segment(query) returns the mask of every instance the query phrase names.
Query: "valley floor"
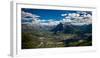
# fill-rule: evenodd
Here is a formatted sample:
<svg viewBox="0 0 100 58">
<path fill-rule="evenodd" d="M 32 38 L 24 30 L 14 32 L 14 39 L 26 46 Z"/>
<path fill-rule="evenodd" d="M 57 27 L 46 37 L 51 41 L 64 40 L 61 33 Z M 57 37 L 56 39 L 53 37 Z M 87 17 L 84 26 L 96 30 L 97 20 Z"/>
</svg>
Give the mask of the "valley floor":
<svg viewBox="0 0 100 58">
<path fill-rule="evenodd" d="M 91 46 L 92 44 L 92 37 L 91 33 L 81 34 L 83 35 L 77 34 L 67 34 L 59 32 L 56 34 L 52 33 L 54 32 L 40 31 L 42 32 L 38 31 L 34 31 L 30 32 L 22 32 L 22 49 L 29 49 L 33 48 L 31 49 L 36 48 L 49 48 L 62 47 L 66 47 L 81 46 Z"/>
</svg>

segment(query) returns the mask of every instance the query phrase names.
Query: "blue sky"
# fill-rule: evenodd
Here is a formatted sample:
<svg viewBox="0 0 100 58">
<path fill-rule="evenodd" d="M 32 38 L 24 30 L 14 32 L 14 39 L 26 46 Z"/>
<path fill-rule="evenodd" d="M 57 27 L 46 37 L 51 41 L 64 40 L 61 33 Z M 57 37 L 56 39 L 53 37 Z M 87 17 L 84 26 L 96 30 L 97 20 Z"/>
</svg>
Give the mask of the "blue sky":
<svg viewBox="0 0 100 58">
<path fill-rule="evenodd" d="M 42 9 L 32 9 L 26 8 L 22 8 L 22 12 L 23 11 L 30 13 L 35 14 L 40 16 L 40 19 L 50 20 L 48 19 L 60 20 L 64 18 L 64 17 L 60 15 L 66 13 L 66 14 L 71 13 L 77 13 L 81 11 L 66 10 L 54 10 Z"/>
<path fill-rule="evenodd" d="M 34 19 L 45 20 L 45 22 L 49 20 L 53 20 L 53 21 L 60 21 L 60 20 L 63 20 L 66 16 L 67 18 L 69 17 L 70 20 L 70 17 L 73 17 L 78 14 L 79 15 L 79 17 L 85 17 L 85 16 L 88 16 L 89 13 L 89 16 L 92 16 L 92 12 L 91 11 L 76 11 L 76 10 L 50 10 L 50 9 L 32 9 L 32 8 L 23 8 L 21 9 L 22 12 L 27 13 L 25 15 L 22 15 L 22 16 L 25 16 L 25 18 L 24 18 L 25 20 L 22 21 L 27 22 L 27 21 L 31 22 L 33 18 L 30 18 L 34 16 Z M 62 15 L 64 15 L 62 16 Z M 74 15 L 74 16 L 73 15 Z M 23 18 L 22 19 L 23 19 Z"/>
<path fill-rule="evenodd" d="M 65 11 L 53 10 L 49 10 L 45 9 L 47 10 L 41 9 L 27 9 L 23 8 L 22 11 L 28 12 L 34 14 L 41 16 L 40 19 L 50 20 L 49 19 L 59 20 L 63 18 L 61 15 L 62 14 L 67 12 Z"/>
</svg>

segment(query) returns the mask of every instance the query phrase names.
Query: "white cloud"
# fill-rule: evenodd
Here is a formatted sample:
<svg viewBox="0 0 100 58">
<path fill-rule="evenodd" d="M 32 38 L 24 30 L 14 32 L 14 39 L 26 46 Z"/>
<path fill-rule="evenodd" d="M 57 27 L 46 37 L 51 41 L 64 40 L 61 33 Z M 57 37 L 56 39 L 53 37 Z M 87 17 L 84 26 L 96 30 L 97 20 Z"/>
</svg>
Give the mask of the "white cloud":
<svg viewBox="0 0 100 58">
<path fill-rule="evenodd" d="M 81 11 L 80 13 L 70 13 L 68 14 L 64 13 L 66 14 L 62 14 L 60 15 L 65 17 L 61 20 L 57 21 L 56 21 L 53 19 L 45 20 L 47 19 L 39 19 L 40 16 L 39 16 L 35 14 L 30 13 L 22 11 L 22 19 L 25 20 L 32 20 L 32 22 L 25 22 L 25 24 L 35 24 L 48 25 L 56 25 L 60 23 L 61 22 L 65 23 L 63 22 L 69 22 L 75 25 L 76 24 L 77 25 L 88 24 L 92 23 L 92 15 L 90 14 L 85 13 L 87 12 L 81 12 L 85 15 L 81 16 L 80 15 Z M 28 16 L 31 18 L 26 18 Z M 74 18 L 73 20 L 71 19 Z M 84 18 L 86 19 L 83 19 Z"/>
<path fill-rule="evenodd" d="M 67 15 L 71 17 L 73 15 L 70 13 Z"/>
<path fill-rule="evenodd" d="M 33 21 L 31 22 L 22 22 L 25 23 L 29 23 L 27 24 L 32 23 L 34 23 L 32 24 L 37 23 L 40 21 L 38 20 L 40 16 L 30 13 L 22 11 L 21 14 L 21 19 L 24 20 L 28 20 L 26 21 L 31 20 Z M 30 18 L 25 18 L 28 17 Z"/>
<path fill-rule="evenodd" d="M 71 19 L 71 17 L 70 16 L 66 16 L 65 19 Z"/>
<path fill-rule="evenodd" d="M 79 17 L 81 15 L 77 13 L 76 16 L 77 17 Z"/>
<path fill-rule="evenodd" d="M 69 13 L 68 16 L 64 16 L 66 17 L 61 20 L 64 22 L 69 22 L 75 25 L 79 25 L 90 24 L 92 23 L 92 15 L 87 13 L 88 12 L 81 12 L 79 13 Z M 82 16 L 80 16 L 80 13 L 84 15 Z"/>
<path fill-rule="evenodd" d="M 33 25 L 29 22 L 24 22 L 21 24 L 28 24 Z"/>
<path fill-rule="evenodd" d="M 22 18 L 22 20 L 32 20 L 34 18 Z"/>
<path fill-rule="evenodd" d="M 91 14 L 87 14 L 87 17 L 92 17 L 92 15 Z"/>
<path fill-rule="evenodd" d="M 77 13 L 69 13 L 68 16 L 71 17 L 79 17 L 81 15 Z"/>
<path fill-rule="evenodd" d="M 48 26 L 52 25 L 50 26 L 55 25 L 56 25 L 60 23 L 62 21 L 56 21 L 52 19 L 53 20 L 40 20 L 40 24 L 43 25 L 50 25 Z"/>
<path fill-rule="evenodd" d="M 63 19 L 63 22 L 71 22 L 71 19 L 65 19 L 67 18 Z"/>
<path fill-rule="evenodd" d="M 72 12 L 71 17 L 76 17 L 77 13 L 73 13 Z"/>
<path fill-rule="evenodd" d="M 61 16 L 67 16 L 67 14 L 61 14 Z"/>
<path fill-rule="evenodd" d="M 22 14 L 22 18 L 29 16 L 30 17 L 35 18 L 40 17 L 40 16 L 30 13 L 22 11 L 21 14 Z"/>
</svg>

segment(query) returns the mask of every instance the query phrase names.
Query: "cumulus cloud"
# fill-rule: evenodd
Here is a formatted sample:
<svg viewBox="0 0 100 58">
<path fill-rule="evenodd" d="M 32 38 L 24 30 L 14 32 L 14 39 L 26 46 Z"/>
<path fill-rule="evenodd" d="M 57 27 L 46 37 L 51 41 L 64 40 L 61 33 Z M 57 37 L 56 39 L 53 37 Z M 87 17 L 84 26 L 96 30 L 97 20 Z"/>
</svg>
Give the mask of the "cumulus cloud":
<svg viewBox="0 0 100 58">
<path fill-rule="evenodd" d="M 31 23 L 35 23 L 39 21 L 38 20 L 40 16 L 30 13 L 22 11 L 21 13 L 21 17 L 22 21 L 26 21 L 21 23 L 29 23 L 27 24 Z M 33 22 L 27 22 L 31 20 Z"/>
<path fill-rule="evenodd" d="M 61 16 L 67 16 L 67 14 L 61 14 Z"/>
<path fill-rule="evenodd" d="M 71 19 L 69 17 L 68 19 L 64 18 L 63 21 L 64 22 L 71 22 Z"/>
<path fill-rule="evenodd" d="M 88 11 L 78 11 L 75 13 L 66 13 L 68 14 L 65 13 L 60 15 L 64 17 L 62 20 L 62 22 L 70 22 L 71 24 L 78 25 L 91 24 L 92 22 L 92 13 Z"/>
<path fill-rule="evenodd" d="M 35 24 L 48 25 L 56 25 L 60 23 L 60 22 L 64 22 L 62 23 L 66 22 L 70 22 L 71 24 L 78 25 L 87 24 L 91 24 L 92 22 L 92 15 L 91 14 L 86 12 L 83 12 L 79 11 L 81 12 L 71 13 L 67 13 L 61 14 L 61 16 L 65 17 L 61 19 L 63 20 L 56 21 L 55 19 L 39 19 L 40 16 L 39 16 L 35 14 L 30 13 L 22 11 L 21 14 L 21 16 L 22 20 L 26 20 L 27 21 L 23 23 L 28 24 Z M 28 21 L 32 21 L 33 22 L 28 22 Z M 82 15 L 83 16 L 80 15 L 81 13 Z"/>
<path fill-rule="evenodd" d="M 72 12 L 71 17 L 76 17 L 77 13 L 73 13 Z"/>
<path fill-rule="evenodd" d="M 47 19 L 49 20 L 45 19 L 39 19 L 40 16 L 39 16 L 35 14 L 30 13 L 22 11 L 21 15 L 22 21 L 26 21 L 21 23 L 26 24 L 34 24 L 47 25 L 55 25 L 59 24 L 60 21 L 56 21 L 53 19 Z M 31 22 L 27 22 L 30 21 L 31 20 Z"/>
<path fill-rule="evenodd" d="M 30 13 L 22 11 L 21 14 L 22 14 L 22 18 L 29 16 L 30 17 L 35 18 L 40 17 L 40 16 Z"/>
<path fill-rule="evenodd" d="M 77 13 L 76 16 L 77 17 L 79 17 L 81 15 Z"/>
<path fill-rule="evenodd" d="M 65 17 L 61 20 L 63 20 L 63 22 L 71 22 L 73 24 L 78 25 L 87 24 L 91 24 L 92 22 L 92 15 L 90 13 L 86 12 L 78 12 L 74 13 L 68 13 L 68 15 L 66 16 L 62 15 Z M 81 14 L 83 15 L 80 15 Z"/>
<path fill-rule="evenodd" d="M 40 20 L 40 24 L 43 25 L 52 25 L 50 26 L 55 25 L 56 25 L 60 23 L 62 21 L 58 20 L 60 21 L 55 21 L 54 19 L 51 19 L 47 20 Z"/>
</svg>

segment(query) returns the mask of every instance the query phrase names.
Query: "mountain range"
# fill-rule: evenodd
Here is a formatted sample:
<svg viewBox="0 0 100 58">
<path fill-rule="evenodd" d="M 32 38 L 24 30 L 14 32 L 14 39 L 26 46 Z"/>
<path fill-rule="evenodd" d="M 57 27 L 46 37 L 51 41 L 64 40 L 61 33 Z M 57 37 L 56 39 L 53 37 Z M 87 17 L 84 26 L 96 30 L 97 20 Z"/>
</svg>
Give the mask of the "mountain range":
<svg viewBox="0 0 100 58">
<path fill-rule="evenodd" d="M 88 24 L 80 25 L 75 25 L 68 23 L 66 23 L 62 24 L 64 23 L 60 23 L 57 25 L 42 25 L 36 24 L 30 25 L 26 24 L 22 24 L 22 31 L 27 31 L 38 30 L 47 31 L 54 32 L 56 35 L 57 32 L 70 33 L 92 33 L 92 24 Z"/>
</svg>

